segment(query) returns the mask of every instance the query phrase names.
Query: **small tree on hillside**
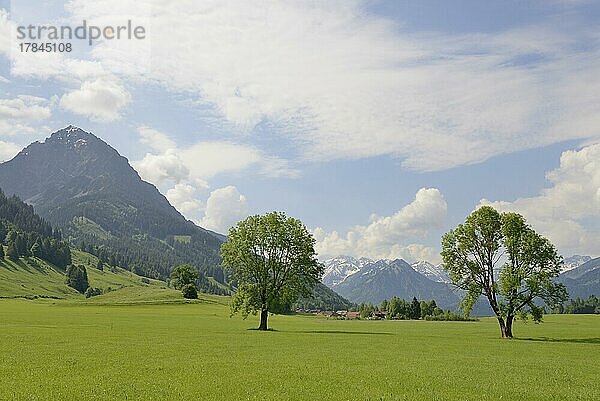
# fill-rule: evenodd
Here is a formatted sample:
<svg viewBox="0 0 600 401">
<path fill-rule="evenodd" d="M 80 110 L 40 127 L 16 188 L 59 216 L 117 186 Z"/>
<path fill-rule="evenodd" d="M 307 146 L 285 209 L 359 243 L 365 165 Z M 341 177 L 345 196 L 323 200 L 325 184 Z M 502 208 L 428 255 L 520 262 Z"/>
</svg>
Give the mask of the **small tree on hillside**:
<svg viewBox="0 0 600 401">
<path fill-rule="evenodd" d="M 499 323 L 502 337 L 513 338 L 512 325 L 515 317 L 520 316 L 524 318 L 531 316 L 537 323 L 542 320 L 543 310 L 536 301 L 542 301 L 551 306 L 564 302 L 568 298 L 564 285 L 552 281 L 560 272 L 562 260 L 551 243 L 532 229 L 521 215 L 514 213 L 498 213 L 493 207 L 485 206 L 473 212 L 463 223 L 443 236 L 442 245 L 443 266 L 449 273 L 454 285 L 466 292 L 461 306 L 468 316 L 479 296 L 485 296 Z"/>
<path fill-rule="evenodd" d="M 171 273 L 170 278 L 169 285 L 174 288 L 180 290 L 186 285 L 191 284 L 195 286 L 198 278 L 198 270 L 188 265 L 179 265 L 174 268 Z"/>
<path fill-rule="evenodd" d="M 185 299 L 196 299 L 198 298 L 198 294 L 197 289 L 195 284 L 187 284 L 182 287 L 182 294 Z"/>
<path fill-rule="evenodd" d="M 300 220 L 286 217 L 285 213 L 273 212 L 263 216 L 257 215 L 248 217 L 229 230 L 227 241 L 220 247 L 224 266 L 232 270 L 232 279 L 238 283 L 238 289 L 232 299 L 231 306 L 232 313 L 241 312 L 246 318 L 249 313 L 259 312 L 261 316 L 259 330 L 267 330 L 268 313 L 279 312 L 296 301 L 299 295 L 308 296 L 312 287 L 319 282 L 323 273 L 323 267 L 317 261 L 314 248 L 315 240 Z"/>
<path fill-rule="evenodd" d="M 66 280 L 66 284 L 81 293 L 84 294 L 89 286 L 87 271 L 84 265 L 68 265 L 66 273 L 67 278 Z"/>
<path fill-rule="evenodd" d="M 31 253 L 33 257 L 42 258 L 43 256 L 43 250 L 40 242 L 39 239 L 33 244 L 33 245 L 30 250 Z"/>
<path fill-rule="evenodd" d="M 7 248 L 7 255 L 10 259 L 14 261 L 18 261 L 19 257 L 19 253 L 16 246 L 14 242 L 9 242 Z"/>
</svg>

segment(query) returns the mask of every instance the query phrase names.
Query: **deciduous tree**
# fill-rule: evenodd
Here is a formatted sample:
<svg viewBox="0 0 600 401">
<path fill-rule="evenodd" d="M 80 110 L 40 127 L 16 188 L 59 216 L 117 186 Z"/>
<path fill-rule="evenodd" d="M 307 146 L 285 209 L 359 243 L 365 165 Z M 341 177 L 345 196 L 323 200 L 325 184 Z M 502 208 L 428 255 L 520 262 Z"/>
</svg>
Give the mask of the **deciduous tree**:
<svg viewBox="0 0 600 401">
<path fill-rule="evenodd" d="M 221 246 L 223 265 L 231 270 L 232 279 L 239 284 L 237 290 L 232 299 L 231 305 L 232 313 L 241 312 L 245 317 L 250 313 L 260 312 L 261 316 L 259 330 L 267 330 L 268 313 L 278 312 L 295 301 L 299 295 L 309 295 L 310 289 L 319 282 L 323 273 L 323 267 L 317 261 L 314 248 L 315 240 L 300 220 L 288 217 L 282 212 L 273 212 L 262 216 L 258 215 L 248 217 L 229 230 L 226 243 Z"/>
<path fill-rule="evenodd" d="M 537 323 L 542 320 L 543 311 L 540 302 L 553 306 L 566 300 L 567 294 L 564 285 L 552 281 L 560 272 L 562 261 L 555 248 L 547 239 L 538 234 L 529 226 L 521 215 L 514 213 L 500 213 L 490 206 L 484 206 L 473 212 L 463 223 L 443 236 L 442 245 L 443 266 L 449 273 L 455 286 L 465 291 L 462 307 L 466 315 L 470 313 L 474 304 L 481 295 L 485 296 L 497 318 L 501 331 L 502 337 L 513 338 L 512 325 L 516 316 L 524 318 L 531 316 Z"/>
</svg>

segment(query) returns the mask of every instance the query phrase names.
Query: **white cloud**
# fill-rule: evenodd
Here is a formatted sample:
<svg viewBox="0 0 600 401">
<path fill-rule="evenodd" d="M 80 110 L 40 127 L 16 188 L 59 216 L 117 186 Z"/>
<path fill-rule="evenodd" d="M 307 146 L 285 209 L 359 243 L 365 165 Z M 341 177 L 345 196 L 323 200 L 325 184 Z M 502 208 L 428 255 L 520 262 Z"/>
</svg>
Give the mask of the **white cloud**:
<svg viewBox="0 0 600 401">
<path fill-rule="evenodd" d="M 51 115 L 56 102 L 56 96 L 49 99 L 34 96 L 24 95 L 20 95 L 13 98 L 0 99 L 0 137 L 15 137 L 24 135 L 31 136 L 38 136 L 47 131 L 47 127 L 39 125 L 44 121 L 48 119 Z"/>
<path fill-rule="evenodd" d="M 10 120 L 0 120 L 0 136 L 7 136 L 30 135 L 38 133 L 34 128 L 28 125 L 23 123 Z"/>
<path fill-rule="evenodd" d="M 298 171 L 292 167 L 288 161 L 274 156 L 265 155 L 262 151 L 252 146 L 225 141 L 200 141 L 190 146 L 181 148 L 166 134 L 157 130 L 147 127 L 139 127 L 138 131 L 141 143 L 151 148 L 156 153 L 147 153 L 142 160 L 131 162 L 134 167 L 144 179 L 158 185 L 168 181 L 179 183 L 183 181 L 204 185 L 207 179 L 223 173 L 232 173 L 242 171 L 252 167 L 260 174 L 272 177 L 298 177 Z"/>
<path fill-rule="evenodd" d="M 204 217 L 199 223 L 202 227 L 221 233 L 226 233 L 229 228 L 248 215 L 248 208 L 246 199 L 244 195 L 240 194 L 236 187 L 231 186 L 217 189 L 211 192 L 206 204 L 206 209 Z"/>
<path fill-rule="evenodd" d="M 572 150 L 564 152 L 561 156 L 559 167 L 547 173 L 546 177 L 552 185 L 537 196 L 517 199 L 513 201 L 497 201 L 493 202 L 486 199 L 481 200 L 480 205 L 491 205 L 501 211 L 515 211 L 521 213 L 536 230 L 545 235 L 564 253 L 574 253 L 598 255 L 598 245 L 600 241 L 600 144 L 591 144 L 577 151 Z"/>
<path fill-rule="evenodd" d="M 16 144 L 9 142 L 7 142 L 0 140 L 0 162 L 1 162 L 12 159 L 21 149 L 22 147 Z"/>
<path fill-rule="evenodd" d="M 422 188 L 417 192 L 413 201 L 394 214 L 386 217 L 372 216 L 369 225 L 357 225 L 342 236 L 337 231 L 327 232 L 321 228 L 316 228 L 313 233 L 317 242 L 316 249 L 321 257 L 348 255 L 359 257 L 382 258 L 404 258 L 410 260 L 425 260 L 436 262 L 440 259 L 434 248 L 415 243 L 414 241 L 425 239 L 432 230 L 442 227 L 445 222 L 447 214 L 447 205 L 441 192 L 434 188 Z"/>
<path fill-rule="evenodd" d="M 102 79 L 95 79 L 97 80 L 83 82 L 80 88 L 62 96 L 60 102 L 61 106 L 68 110 L 77 114 L 85 115 L 94 121 L 104 122 L 108 122 L 116 120 L 120 118 L 122 109 L 130 102 L 130 94 L 117 83 Z"/>
<path fill-rule="evenodd" d="M 161 152 L 171 149 L 175 149 L 177 147 L 175 142 L 166 135 L 159 131 L 149 127 L 141 126 L 138 130 L 140 141 L 143 144 L 148 146 L 154 150 Z"/>
<path fill-rule="evenodd" d="M 0 8 L 0 54 L 4 54 L 6 55 L 10 54 L 11 36 L 11 29 L 8 11 L 4 8 Z"/>
<path fill-rule="evenodd" d="M 205 209 L 203 203 L 197 199 L 198 189 L 190 184 L 184 183 L 179 183 L 167 191 L 166 196 L 169 201 L 178 211 L 187 216 L 193 216 Z M 201 189 L 208 189 L 206 186 Z"/>
<path fill-rule="evenodd" d="M 159 155 L 147 153 L 142 160 L 130 162 L 143 179 L 156 185 L 160 185 L 167 181 L 172 181 L 178 183 L 189 178 L 190 172 L 177 153 L 176 149 L 168 149 Z"/>
<path fill-rule="evenodd" d="M 43 120 L 48 118 L 52 114 L 48 100 L 43 98 L 32 96 L 21 95 L 12 99 L 0 99 L 0 118 L 4 119 L 33 120 Z"/>
<path fill-rule="evenodd" d="M 179 152 L 182 159 L 194 177 L 209 178 L 222 173 L 239 171 L 247 169 L 252 166 L 257 168 L 258 173 L 273 177 L 285 176 L 290 177 L 297 177 L 298 171 L 291 167 L 287 161 L 273 156 L 267 156 L 263 152 L 252 146 L 224 141 L 203 141 L 195 144 Z"/>
<path fill-rule="evenodd" d="M 402 158 L 405 167 L 421 170 L 432 170 L 478 162 L 496 155 L 571 139 L 598 136 L 600 120 L 593 106 L 600 98 L 594 78 L 600 67 L 600 38 L 579 30 L 558 29 L 555 21 L 549 20 L 543 24 L 488 34 L 410 33 L 384 19 L 364 12 L 364 1 L 342 1 L 298 3 L 263 2 L 259 8 L 250 3 L 151 1 L 139 1 L 142 17 L 152 10 L 150 36 L 153 52 L 151 68 L 139 74 L 139 60 L 145 60 L 146 47 L 122 49 L 123 43 L 108 41 L 92 48 L 93 56 L 107 71 L 120 76 L 160 83 L 169 89 L 190 94 L 220 113 L 224 121 L 246 133 L 261 121 L 272 121 L 282 134 L 299 144 L 304 158 L 322 160 L 390 155 Z M 75 19 L 101 20 L 132 10 L 120 1 L 90 2 L 86 0 L 74 0 L 68 8 Z"/>
</svg>

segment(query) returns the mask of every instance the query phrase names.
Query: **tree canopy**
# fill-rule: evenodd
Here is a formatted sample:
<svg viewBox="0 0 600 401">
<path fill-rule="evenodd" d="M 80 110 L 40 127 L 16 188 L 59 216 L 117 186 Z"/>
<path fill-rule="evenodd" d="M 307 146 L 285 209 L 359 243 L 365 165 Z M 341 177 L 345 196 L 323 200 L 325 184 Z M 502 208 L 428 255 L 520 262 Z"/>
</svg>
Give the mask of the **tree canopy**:
<svg viewBox="0 0 600 401">
<path fill-rule="evenodd" d="M 85 293 L 89 286 L 89 282 L 86 268 L 82 265 L 68 265 L 66 272 L 66 284 L 71 287 L 75 289 L 79 292 L 83 294 Z"/>
<path fill-rule="evenodd" d="M 465 222 L 443 236 L 442 249 L 443 266 L 448 272 L 455 286 L 466 292 L 461 306 L 468 316 L 476 300 L 482 295 L 486 297 L 498 320 L 503 337 L 512 338 L 512 325 L 515 317 L 526 318 L 530 315 L 537 323 L 542 320 L 543 310 L 541 302 L 551 306 L 564 302 L 567 297 L 565 287 L 561 284 L 553 282 L 553 278 L 559 275 L 562 261 L 555 248 L 547 239 L 538 234 L 528 225 L 523 217 L 516 213 L 500 213 L 490 206 L 483 206 L 469 215 Z"/>
<path fill-rule="evenodd" d="M 323 266 L 317 262 L 314 246 L 315 240 L 300 220 L 288 217 L 283 212 L 272 212 L 265 215 L 250 216 L 229 230 L 227 241 L 220 247 L 224 266 L 230 269 L 232 278 L 237 284 L 237 291 L 231 301 L 231 314 L 241 312 L 245 318 L 251 313 L 255 314 L 260 311 L 261 317 L 259 330 L 267 330 L 267 313 L 278 313 L 294 302 L 300 295 L 308 296 L 312 287 L 319 282 L 323 273 Z"/>
<path fill-rule="evenodd" d="M 188 265 L 181 265 L 174 267 L 170 275 L 169 285 L 174 288 L 180 290 L 185 286 L 191 284 L 195 285 L 198 278 L 198 270 Z"/>
</svg>

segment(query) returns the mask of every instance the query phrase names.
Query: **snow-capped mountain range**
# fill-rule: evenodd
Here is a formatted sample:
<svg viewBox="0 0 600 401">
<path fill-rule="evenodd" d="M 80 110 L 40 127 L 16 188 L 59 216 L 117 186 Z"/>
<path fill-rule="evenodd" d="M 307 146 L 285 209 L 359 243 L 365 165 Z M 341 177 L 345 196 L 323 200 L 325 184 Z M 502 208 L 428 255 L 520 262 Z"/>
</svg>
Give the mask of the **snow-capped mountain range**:
<svg viewBox="0 0 600 401">
<path fill-rule="evenodd" d="M 363 266 L 373 262 L 371 259 L 365 258 L 355 258 L 348 256 L 340 256 L 335 258 L 329 259 L 324 262 L 325 270 L 322 282 L 329 287 L 335 286 L 347 278 L 347 277 L 360 271 Z"/>
<path fill-rule="evenodd" d="M 402 259 L 390 260 L 386 259 L 374 260 L 367 258 L 356 258 L 348 256 L 340 256 L 324 261 L 325 270 L 322 282 L 327 286 L 353 302 L 378 302 L 396 296 L 409 299 L 415 296 L 420 299 L 436 299 L 442 306 L 448 308 L 453 307 L 458 303 L 458 299 L 449 284 L 450 280 L 448 275 L 442 268 L 425 261 L 416 262 L 411 265 Z"/>
<path fill-rule="evenodd" d="M 564 259 L 564 264 L 562 270 L 561 268 L 561 273 L 563 273 L 574 269 L 578 267 L 591 260 L 592 259 L 590 256 L 572 255 L 574 256 L 566 257 Z"/>
<path fill-rule="evenodd" d="M 327 286 L 332 287 L 336 286 L 344 281 L 350 276 L 357 273 L 362 270 L 365 266 L 373 264 L 377 262 L 383 262 L 390 265 L 391 260 L 374 260 L 367 258 L 356 258 L 349 256 L 340 256 L 334 258 L 328 259 L 324 261 L 325 269 L 324 275 L 322 281 Z M 431 280 L 436 282 L 449 283 L 450 279 L 447 273 L 442 269 L 441 265 L 434 265 L 426 261 L 419 261 L 410 265 L 412 269 Z"/>
<path fill-rule="evenodd" d="M 458 302 L 455 289 L 450 283 L 450 278 L 440 265 L 434 265 L 426 261 L 420 261 L 410 264 L 401 259 L 391 260 L 373 260 L 366 258 L 356 258 L 348 256 L 340 256 L 324 261 L 325 270 L 322 282 L 327 286 L 353 302 L 372 302 L 376 303 L 394 296 L 403 297 L 409 299 L 415 296 L 421 299 L 434 299 L 447 308 L 454 307 Z M 574 281 L 597 268 L 592 259 L 588 256 L 575 255 L 564 259 L 565 266 L 559 280 L 568 282 L 569 291 L 575 294 L 587 294 L 589 285 L 585 283 L 584 288 Z"/>
<path fill-rule="evenodd" d="M 414 270 L 420 273 L 425 276 L 431 280 L 437 282 L 448 283 L 452 282 L 447 272 L 442 268 L 441 264 L 434 265 L 426 261 L 417 261 L 419 262 L 412 263 L 411 266 Z"/>
</svg>

